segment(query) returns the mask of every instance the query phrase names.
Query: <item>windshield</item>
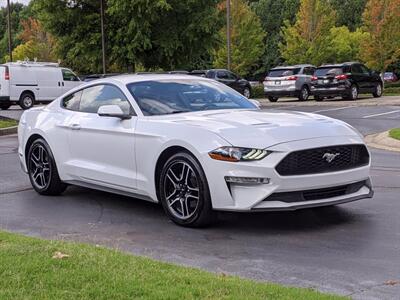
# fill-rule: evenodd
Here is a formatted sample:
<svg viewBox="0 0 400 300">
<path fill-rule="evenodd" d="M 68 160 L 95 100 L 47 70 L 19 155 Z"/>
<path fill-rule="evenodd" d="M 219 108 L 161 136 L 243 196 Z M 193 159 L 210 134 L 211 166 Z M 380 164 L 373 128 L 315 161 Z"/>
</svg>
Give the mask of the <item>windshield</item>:
<svg viewBox="0 0 400 300">
<path fill-rule="evenodd" d="M 319 68 L 316 70 L 314 75 L 318 77 L 321 76 L 334 75 L 334 76 L 343 74 L 343 72 L 342 68 L 339 68 L 330 67 L 326 68 Z"/>
<path fill-rule="evenodd" d="M 286 69 L 276 69 L 272 70 L 268 73 L 268 77 L 283 77 L 295 75 L 299 73 L 301 69 L 299 68 L 290 69 L 284 68 Z"/>
<path fill-rule="evenodd" d="M 243 96 L 225 85 L 215 81 L 192 79 L 170 80 L 166 80 L 148 81 L 133 83 L 127 85 L 128 89 L 137 102 L 144 115 L 150 116 L 153 115 L 161 115 L 177 113 L 209 110 L 222 109 L 256 109 L 257 107 Z"/>
</svg>

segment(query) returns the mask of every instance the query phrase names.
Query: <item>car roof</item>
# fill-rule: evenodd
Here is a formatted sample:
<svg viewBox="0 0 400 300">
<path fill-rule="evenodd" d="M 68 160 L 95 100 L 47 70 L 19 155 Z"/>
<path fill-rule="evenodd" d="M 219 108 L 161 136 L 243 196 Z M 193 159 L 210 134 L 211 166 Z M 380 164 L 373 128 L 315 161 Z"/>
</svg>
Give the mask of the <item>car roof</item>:
<svg viewBox="0 0 400 300">
<path fill-rule="evenodd" d="M 344 63 L 330 64 L 324 64 L 318 67 L 319 68 L 331 68 L 329 67 L 336 68 L 334 67 L 338 68 L 346 66 L 349 66 L 355 64 L 362 64 L 359 62 L 342 62 Z"/>
<path fill-rule="evenodd" d="M 211 80 L 206 78 L 191 76 L 193 75 L 179 74 L 154 74 L 148 73 L 150 74 L 135 74 L 119 75 L 103 79 L 97 82 L 99 82 L 117 81 L 125 85 L 131 83 L 149 81 L 149 80 L 154 81 L 167 80 L 165 79 L 174 80 Z"/>
<path fill-rule="evenodd" d="M 314 65 L 308 64 L 298 64 L 298 65 L 282 66 L 277 66 L 271 69 L 272 70 L 291 69 L 295 68 L 310 67 L 315 67 Z"/>
</svg>

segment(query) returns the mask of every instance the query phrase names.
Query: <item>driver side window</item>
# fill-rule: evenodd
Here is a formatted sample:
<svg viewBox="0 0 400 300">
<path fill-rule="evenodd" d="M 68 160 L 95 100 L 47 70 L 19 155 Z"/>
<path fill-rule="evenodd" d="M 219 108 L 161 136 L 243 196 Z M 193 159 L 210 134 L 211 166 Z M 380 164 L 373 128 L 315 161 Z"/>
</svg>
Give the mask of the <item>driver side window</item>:
<svg viewBox="0 0 400 300">
<path fill-rule="evenodd" d="M 83 90 L 80 103 L 79 111 L 89 113 L 97 113 L 99 108 L 104 105 L 118 105 L 125 114 L 132 114 L 133 110 L 129 102 L 125 96 L 117 87 L 110 85 L 96 85 Z"/>
</svg>

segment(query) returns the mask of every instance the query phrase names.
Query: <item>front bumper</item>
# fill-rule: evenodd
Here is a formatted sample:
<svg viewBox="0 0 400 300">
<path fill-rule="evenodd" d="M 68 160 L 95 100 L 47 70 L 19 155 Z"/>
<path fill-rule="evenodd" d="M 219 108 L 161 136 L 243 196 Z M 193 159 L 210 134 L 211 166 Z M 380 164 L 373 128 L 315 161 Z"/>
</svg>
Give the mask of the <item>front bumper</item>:
<svg viewBox="0 0 400 300">
<path fill-rule="evenodd" d="M 357 136 L 331 137 L 297 141 L 277 145 L 269 148 L 273 153 L 260 161 L 233 163 L 217 161 L 210 158 L 205 161 L 205 170 L 211 194 L 213 208 L 217 210 L 234 211 L 246 211 L 293 210 L 311 207 L 333 205 L 373 197 L 373 191 L 369 175 L 370 165 L 347 170 L 325 173 L 290 176 L 280 176 L 275 169 L 276 165 L 290 152 L 311 148 L 347 144 L 358 144 L 363 143 L 361 138 Z M 365 183 L 358 189 L 343 195 L 318 198 L 310 200 L 299 199 L 294 201 L 280 201 L 274 197 L 272 202 L 270 197 L 277 194 L 308 191 L 333 188 L 353 184 L 363 182 Z M 235 177 L 252 177 L 269 179 L 267 184 L 249 184 L 227 183 L 224 178 L 228 176 Z"/>
</svg>

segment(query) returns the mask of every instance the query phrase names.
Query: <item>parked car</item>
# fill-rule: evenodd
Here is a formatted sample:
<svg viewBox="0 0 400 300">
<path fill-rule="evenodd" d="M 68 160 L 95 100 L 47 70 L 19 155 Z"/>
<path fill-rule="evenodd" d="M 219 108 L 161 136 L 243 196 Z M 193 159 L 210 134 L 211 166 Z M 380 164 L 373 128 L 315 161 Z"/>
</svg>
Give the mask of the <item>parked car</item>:
<svg viewBox="0 0 400 300">
<path fill-rule="evenodd" d="M 312 83 L 311 90 L 316 101 L 321 101 L 326 97 L 335 97 L 339 96 L 344 99 L 353 100 L 357 100 L 359 93 L 371 93 L 375 97 L 381 97 L 383 92 L 383 82 L 378 72 L 371 71 L 364 65 L 358 62 L 345 62 L 347 63 L 337 64 L 323 65 L 317 68 L 312 79 Z"/>
<path fill-rule="evenodd" d="M 53 100 L 66 92 L 82 83 L 78 76 L 77 77 L 71 69 L 59 67 L 58 63 L 36 62 L 24 62 L 8 63 L 0 65 L 0 109 L 6 110 L 13 104 L 19 104 L 22 109 L 30 109 L 35 103 L 44 102 L 48 102 Z"/>
<path fill-rule="evenodd" d="M 245 79 L 237 75 L 230 71 L 223 69 L 213 69 L 209 70 L 195 70 L 189 73 L 193 75 L 213 79 L 223 83 L 237 91 L 243 95 L 247 98 L 250 98 L 252 89 L 251 84 Z"/>
<path fill-rule="evenodd" d="M 384 81 L 387 82 L 396 82 L 398 79 L 395 73 L 393 72 L 385 72 L 384 75 Z"/>
<path fill-rule="evenodd" d="M 225 85 L 214 80 L 185 75 L 126 75 L 102 79 L 76 88 L 46 107 L 25 111 L 19 124 L 19 156 L 22 168 L 28 175 L 34 189 L 41 195 L 57 195 L 63 193 L 69 184 L 87 187 L 160 203 L 171 220 L 182 226 L 205 226 L 214 219 L 216 210 L 246 212 L 288 210 L 334 205 L 371 197 L 373 193 L 370 178 L 370 156 L 361 134 L 344 122 L 307 113 L 262 111 L 254 103 Z"/>
<path fill-rule="evenodd" d="M 93 74 L 82 76 L 83 77 L 82 80 L 86 82 L 88 82 L 99 79 L 104 78 L 116 76 L 121 74 L 119 73 L 107 73 L 105 74 Z"/>
<path fill-rule="evenodd" d="M 264 92 L 269 101 L 274 102 L 278 101 L 279 97 L 297 97 L 300 101 L 307 101 L 310 95 L 311 83 L 311 78 L 315 70 L 315 66 L 303 64 L 305 65 L 298 65 L 281 67 L 277 67 L 270 70 L 264 81 Z"/>
</svg>

